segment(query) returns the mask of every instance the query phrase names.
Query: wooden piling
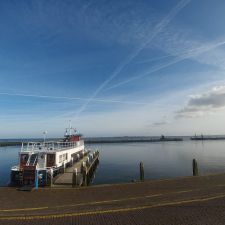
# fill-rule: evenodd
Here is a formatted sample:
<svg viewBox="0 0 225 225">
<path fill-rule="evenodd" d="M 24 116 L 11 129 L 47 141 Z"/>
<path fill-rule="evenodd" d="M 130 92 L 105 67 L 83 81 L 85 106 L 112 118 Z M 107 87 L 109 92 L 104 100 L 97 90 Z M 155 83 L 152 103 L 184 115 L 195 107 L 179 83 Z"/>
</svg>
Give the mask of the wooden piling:
<svg viewBox="0 0 225 225">
<path fill-rule="evenodd" d="M 140 180 L 143 181 L 144 181 L 144 166 L 143 162 L 140 162 Z"/>
<path fill-rule="evenodd" d="M 50 187 L 54 186 L 53 185 L 53 169 L 51 167 L 50 172 Z"/>
<path fill-rule="evenodd" d="M 198 176 L 199 175 L 198 168 L 197 160 L 195 159 L 194 158 L 192 163 L 193 171 L 193 176 Z"/>
<path fill-rule="evenodd" d="M 77 169 L 76 167 L 73 171 L 72 185 L 74 187 L 78 184 L 78 180 L 77 182 L 78 176 Z"/>
<path fill-rule="evenodd" d="M 74 158 L 72 156 L 71 161 L 71 166 L 73 166 L 74 162 Z"/>
<path fill-rule="evenodd" d="M 63 162 L 59 170 L 59 173 L 64 173 L 64 164 Z"/>
<path fill-rule="evenodd" d="M 83 177 L 83 181 L 82 186 L 87 186 L 87 166 L 85 166 L 87 165 L 83 166 L 83 171 L 82 169 Z"/>
</svg>

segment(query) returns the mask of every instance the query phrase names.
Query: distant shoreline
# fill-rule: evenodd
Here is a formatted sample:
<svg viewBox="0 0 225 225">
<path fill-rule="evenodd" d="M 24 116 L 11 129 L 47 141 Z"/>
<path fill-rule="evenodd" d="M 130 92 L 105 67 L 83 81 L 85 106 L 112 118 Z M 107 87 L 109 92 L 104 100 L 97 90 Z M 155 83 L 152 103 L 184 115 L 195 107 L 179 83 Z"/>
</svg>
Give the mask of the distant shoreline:
<svg viewBox="0 0 225 225">
<path fill-rule="evenodd" d="M 19 146 L 23 143 L 21 142 L 0 142 L 0 147 L 14 146 Z"/>
<path fill-rule="evenodd" d="M 162 137 L 127 137 L 111 137 L 93 138 L 85 138 L 85 143 L 119 143 L 123 143 L 146 142 L 160 142 L 177 141 L 183 141 L 183 138 L 177 137 L 166 137 L 162 136 Z"/>
<path fill-rule="evenodd" d="M 177 137 L 163 137 L 165 136 L 157 137 L 143 137 L 139 136 L 141 137 L 104 137 L 88 138 L 84 138 L 85 143 L 89 144 L 100 143 L 122 143 L 147 142 L 159 142 L 178 141 L 183 141 L 183 138 Z M 18 146 L 22 145 L 22 142 L 37 141 L 43 141 L 40 139 L 35 139 L 37 140 L 32 139 L 31 140 L 15 141 L 1 141 L 0 139 L 0 147 L 13 146 Z M 46 141 L 59 141 L 62 139 L 50 139 Z"/>
<path fill-rule="evenodd" d="M 225 135 L 220 135 L 190 136 L 185 136 L 181 137 L 175 136 L 163 136 L 162 134 L 161 138 L 159 135 L 158 137 L 154 136 L 133 136 L 113 137 L 85 137 L 83 138 L 85 142 L 85 143 L 89 144 L 102 143 L 102 144 L 107 143 L 131 143 L 156 142 L 161 142 L 180 141 L 187 140 L 194 141 L 215 140 L 225 140 Z M 33 139 L 25 139 L 21 140 L 17 139 L 0 139 L 0 147 L 15 146 L 21 146 L 23 141 L 25 143 L 30 141 L 30 142 L 34 141 L 35 142 L 41 142 L 44 140 L 40 138 L 36 139 L 31 138 Z M 47 140 L 48 141 L 59 141 L 63 139 L 56 138 L 52 138 Z"/>
</svg>

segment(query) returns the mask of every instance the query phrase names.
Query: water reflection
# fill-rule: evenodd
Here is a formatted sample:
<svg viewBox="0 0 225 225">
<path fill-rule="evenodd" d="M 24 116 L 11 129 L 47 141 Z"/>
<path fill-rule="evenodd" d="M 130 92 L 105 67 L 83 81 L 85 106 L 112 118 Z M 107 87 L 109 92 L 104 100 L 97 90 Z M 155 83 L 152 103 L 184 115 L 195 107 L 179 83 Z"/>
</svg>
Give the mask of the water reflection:
<svg viewBox="0 0 225 225">
<path fill-rule="evenodd" d="M 225 140 L 219 141 L 192 141 L 157 143 L 111 144 L 105 144 L 99 145 L 100 151 L 100 164 L 94 182 L 96 184 L 105 183 L 128 182 L 132 180 L 139 180 L 139 165 L 140 161 L 144 161 L 145 173 L 145 177 L 148 179 L 156 179 L 169 178 L 181 176 L 188 176 L 192 175 L 192 158 L 197 158 L 199 165 L 199 170 L 201 174 L 217 172 L 225 172 L 225 159 L 224 148 Z"/>
</svg>

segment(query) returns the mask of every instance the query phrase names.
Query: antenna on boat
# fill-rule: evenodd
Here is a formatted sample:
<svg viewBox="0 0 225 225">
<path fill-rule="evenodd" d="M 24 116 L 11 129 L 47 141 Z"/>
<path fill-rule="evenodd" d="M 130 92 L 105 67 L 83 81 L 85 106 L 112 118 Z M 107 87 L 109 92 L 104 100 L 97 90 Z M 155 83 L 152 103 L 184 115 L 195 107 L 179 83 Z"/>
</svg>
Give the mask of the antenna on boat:
<svg viewBox="0 0 225 225">
<path fill-rule="evenodd" d="M 72 129 L 71 120 L 69 120 L 69 133 L 70 137 L 72 133 L 71 131 Z"/>
<path fill-rule="evenodd" d="M 73 128 L 71 124 L 71 120 L 69 120 L 69 126 L 70 127 L 66 128 L 65 136 L 69 136 L 67 135 L 72 136 L 72 131 L 76 132 L 76 129 Z"/>
<path fill-rule="evenodd" d="M 47 132 L 48 131 L 44 131 L 43 133 L 44 139 L 44 143 L 45 143 Z"/>
</svg>

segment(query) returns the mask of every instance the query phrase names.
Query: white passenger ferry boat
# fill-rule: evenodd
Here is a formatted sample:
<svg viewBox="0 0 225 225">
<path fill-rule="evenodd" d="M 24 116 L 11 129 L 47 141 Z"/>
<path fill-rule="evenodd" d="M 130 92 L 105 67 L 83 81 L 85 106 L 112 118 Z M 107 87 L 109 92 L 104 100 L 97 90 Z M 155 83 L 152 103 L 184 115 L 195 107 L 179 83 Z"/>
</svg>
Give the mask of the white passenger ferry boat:
<svg viewBox="0 0 225 225">
<path fill-rule="evenodd" d="M 18 165 L 11 168 L 11 185 L 35 185 L 35 179 L 36 173 L 38 170 L 39 185 L 43 186 L 47 185 L 48 176 L 54 176 L 58 174 L 60 170 L 64 168 L 72 165 L 74 161 L 78 159 L 85 154 L 84 142 L 81 138 L 81 135 L 76 133 L 76 130 L 71 127 L 66 129 L 66 133 L 62 141 L 52 141 L 34 142 L 22 143 L 21 151 L 20 151 L 18 156 L 19 160 Z"/>
</svg>

